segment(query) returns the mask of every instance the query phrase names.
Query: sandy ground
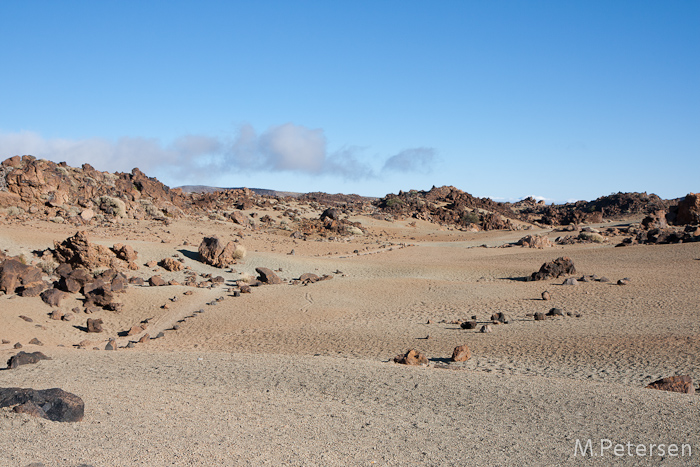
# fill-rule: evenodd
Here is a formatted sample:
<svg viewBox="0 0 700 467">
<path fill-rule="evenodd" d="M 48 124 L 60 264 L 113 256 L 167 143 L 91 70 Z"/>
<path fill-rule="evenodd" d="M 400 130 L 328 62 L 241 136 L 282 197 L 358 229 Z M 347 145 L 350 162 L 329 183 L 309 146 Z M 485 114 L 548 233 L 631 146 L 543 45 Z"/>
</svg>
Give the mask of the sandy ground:
<svg viewBox="0 0 700 467">
<path fill-rule="evenodd" d="M 616 248 L 609 244 L 561 246 L 546 249 L 496 248 L 530 233 L 545 233 L 553 239 L 563 233 L 546 231 L 469 233 L 410 221 L 389 222 L 360 217 L 366 235 L 346 241 L 293 241 L 286 232 L 267 233 L 207 219 L 182 219 L 167 225 L 149 220 L 88 229 L 91 240 L 101 244 L 128 243 L 139 252 L 140 278 L 156 274 L 183 282 L 184 275 L 142 265 L 178 254 L 193 271 L 224 276 L 226 284 L 209 290 L 179 286 L 130 288 L 123 296 L 124 312 L 83 314 L 71 322 L 49 320 L 51 309 L 38 298 L 0 296 L 0 338 L 11 342 L 0 346 L 3 361 L 17 352 L 11 346 L 19 341 L 27 351 L 40 350 L 54 359 L 0 372 L 0 387 L 62 388 L 83 397 L 87 408 L 83 423 L 56 423 L 0 410 L 0 466 L 22 466 L 41 461 L 47 466 L 174 465 L 700 465 L 700 399 L 695 396 L 643 389 L 647 383 L 669 375 L 688 374 L 700 381 L 700 285 L 700 243 Z M 0 223 L 0 247 L 12 254 L 44 249 L 76 232 L 68 226 L 32 221 L 21 225 Z M 197 246 L 204 234 L 242 242 L 249 251 L 244 261 L 229 269 L 216 269 L 195 261 Z M 253 288 L 253 293 L 232 297 L 234 282 L 260 265 L 274 269 L 286 280 L 308 272 L 333 275 L 333 279 L 305 286 L 288 284 Z M 592 282 L 563 287 L 560 280 L 528 282 L 521 280 L 558 255 L 572 257 L 579 273 L 609 277 L 612 283 Z M 76 349 L 72 346 L 86 339 L 101 350 L 110 336 L 122 346 L 141 337 L 122 334 L 148 317 L 151 337 L 162 331 L 166 336 L 114 352 Z M 491 335 L 465 330 L 450 322 L 475 316 L 484 325 L 499 310 L 513 317 L 513 324 L 494 325 Z M 612 448 L 601 453 L 601 439 L 646 446 L 647 455 L 615 456 Z M 431 360 L 428 367 L 405 367 L 390 360 L 410 348 L 420 349 Z M 685 456 L 649 454 L 649 444 L 687 444 Z M 535 323 L 531 314 L 557 307 L 573 315 Z M 465 363 L 449 363 L 454 346 L 468 344 L 473 356 Z M 88 335 L 82 328 L 88 316 L 103 318 L 105 333 Z M 591 440 L 595 456 L 580 456 L 575 440 Z M 70 297 L 59 307 L 67 312 L 81 302 Z M 551 302 L 539 299 L 543 290 L 551 292 Z M 627 286 L 614 285 L 623 277 L 631 278 Z M 27 345 L 36 336 L 44 346 Z"/>
</svg>

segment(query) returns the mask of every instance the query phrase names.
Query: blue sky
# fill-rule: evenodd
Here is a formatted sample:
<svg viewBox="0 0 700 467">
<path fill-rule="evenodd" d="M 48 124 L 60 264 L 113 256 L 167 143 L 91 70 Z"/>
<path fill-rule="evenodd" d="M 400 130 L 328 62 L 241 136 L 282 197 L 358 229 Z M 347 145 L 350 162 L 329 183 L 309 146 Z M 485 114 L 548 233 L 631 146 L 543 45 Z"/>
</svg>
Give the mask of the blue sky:
<svg viewBox="0 0 700 467">
<path fill-rule="evenodd" d="M 673 199 L 700 188 L 700 2 L 592 1 L 288 1 L 284 2 L 184 1 L 36 1 L 0 2 L 0 160 L 20 153 L 77 166 L 87 161 L 100 170 L 129 171 L 135 166 L 171 186 L 187 184 L 260 187 L 291 191 L 324 191 L 376 195 L 449 184 L 476 195 L 511 201 L 531 195 L 558 202 L 593 198 L 619 191 L 645 191 Z"/>
</svg>

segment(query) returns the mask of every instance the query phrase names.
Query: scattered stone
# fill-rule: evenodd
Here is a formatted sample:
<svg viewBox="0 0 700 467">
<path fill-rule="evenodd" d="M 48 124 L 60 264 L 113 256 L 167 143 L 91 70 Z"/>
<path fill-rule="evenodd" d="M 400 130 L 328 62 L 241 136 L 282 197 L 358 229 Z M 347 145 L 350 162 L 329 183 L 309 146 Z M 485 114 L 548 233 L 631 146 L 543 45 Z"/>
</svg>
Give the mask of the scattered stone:
<svg viewBox="0 0 700 467">
<path fill-rule="evenodd" d="M 66 321 L 67 322 L 72 321 L 72 320 L 74 316 L 72 313 L 65 313 L 61 318 L 62 321 Z"/>
<path fill-rule="evenodd" d="M 240 293 L 252 293 L 252 288 L 248 285 L 243 284 L 245 285 L 240 285 Z"/>
<path fill-rule="evenodd" d="M 524 247 L 542 249 L 546 247 L 552 247 L 553 245 L 549 239 L 549 238 L 544 235 L 529 235 L 520 239 L 516 244 Z"/>
<path fill-rule="evenodd" d="M 536 312 L 534 315 L 534 320 L 537 321 L 541 321 L 546 319 L 545 316 L 546 315 L 542 312 Z"/>
<path fill-rule="evenodd" d="M 9 344 L 12 342 L 6 339 L 2 339 L 2 344 Z"/>
<path fill-rule="evenodd" d="M 548 301 L 551 300 L 551 296 L 549 292 L 547 291 L 543 291 L 541 295 L 542 296 L 542 300 Z"/>
<path fill-rule="evenodd" d="M 149 268 L 153 268 L 157 266 L 159 264 L 155 261 L 153 260 L 146 263 L 144 264 Z"/>
<path fill-rule="evenodd" d="M 130 341 L 126 346 L 126 348 L 133 348 L 135 347 L 135 343 L 132 341 Z"/>
<path fill-rule="evenodd" d="M 193 291 L 189 290 L 185 292 L 182 294 L 188 296 L 193 294 Z"/>
<path fill-rule="evenodd" d="M 426 365 L 428 362 L 427 357 L 419 351 L 414 349 L 411 349 L 402 355 L 399 355 L 394 358 L 394 362 L 397 363 L 409 365 Z"/>
<path fill-rule="evenodd" d="M 600 282 L 606 283 L 610 282 L 610 279 L 604 276 L 597 280 Z"/>
<path fill-rule="evenodd" d="M 660 379 L 646 386 L 646 388 L 690 394 L 694 394 L 695 390 L 691 376 L 687 375 L 678 375 Z"/>
<path fill-rule="evenodd" d="M 55 288 L 51 288 L 46 290 L 40 294 L 43 301 L 47 304 L 52 307 L 56 307 L 60 306 L 61 300 L 67 295 L 62 291 Z"/>
<path fill-rule="evenodd" d="M 139 334 L 144 331 L 144 328 L 142 326 L 138 325 L 131 327 L 127 334 L 127 336 L 131 336 L 134 335 Z"/>
<path fill-rule="evenodd" d="M 465 345 L 461 345 L 454 348 L 453 353 L 451 359 L 454 362 L 460 362 L 468 360 L 471 356 L 470 350 L 466 344 Z"/>
<path fill-rule="evenodd" d="M 150 335 L 148 333 L 144 335 L 139 339 L 138 343 L 143 343 L 147 342 L 150 338 Z"/>
<path fill-rule="evenodd" d="M 30 345 L 34 345 L 43 346 L 43 343 L 40 341 L 35 337 L 36 338 L 32 338 L 29 342 Z"/>
<path fill-rule="evenodd" d="M 115 339 L 111 337 L 105 347 L 105 350 L 112 351 L 117 350 L 117 343 Z"/>
<path fill-rule="evenodd" d="M 258 280 L 265 284 L 282 284 L 283 282 L 276 273 L 271 270 L 270 268 L 259 267 L 255 269 L 259 275 Z"/>
<path fill-rule="evenodd" d="M 512 319 L 504 313 L 503 312 L 500 312 L 492 314 L 491 319 L 492 321 L 505 324 L 508 324 L 512 322 Z"/>
<path fill-rule="evenodd" d="M 13 349 L 21 349 L 23 347 L 21 343 L 17 342 L 18 343 L 15 343 L 13 347 L 15 348 Z"/>
<path fill-rule="evenodd" d="M 112 250 L 116 255 L 119 259 L 130 263 L 133 262 L 137 259 L 138 253 L 129 245 L 116 244 L 112 248 Z"/>
<path fill-rule="evenodd" d="M 469 320 L 471 321 L 466 321 L 460 324 L 461 328 L 469 330 L 478 328 L 477 327 L 477 322 L 474 320 Z"/>
<path fill-rule="evenodd" d="M 563 311 L 561 309 L 554 307 L 556 308 L 551 308 L 547 314 L 545 315 L 550 316 L 562 316 L 563 318 L 564 314 Z"/>
<path fill-rule="evenodd" d="M 183 264 L 179 261 L 170 257 L 168 257 L 161 260 L 160 265 L 162 267 L 168 271 L 174 272 L 177 271 L 181 271 L 183 268 Z"/>
<path fill-rule="evenodd" d="M 18 317 L 27 322 L 33 322 L 33 319 L 28 317 L 24 315 L 21 315 Z"/>
<path fill-rule="evenodd" d="M 53 310 L 51 314 L 50 312 L 50 319 L 55 320 L 60 320 L 63 318 L 64 314 L 63 312 L 57 309 L 58 310 Z"/>
<path fill-rule="evenodd" d="M 7 362 L 7 368 L 12 369 L 16 368 L 21 365 L 29 364 L 33 364 L 37 363 L 42 360 L 51 360 L 51 358 L 46 356 L 41 352 L 33 352 L 29 353 L 21 351 L 10 358 Z"/>
<path fill-rule="evenodd" d="M 133 285 L 144 285 L 145 281 L 140 277 L 132 277 L 129 279 L 129 283 Z"/>
<path fill-rule="evenodd" d="M 165 336 L 164 332 L 160 332 L 156 335 L 155 339 L 156 337 L 156 339 L 161 338 Z"/>
<path fill-rule="evenodd" d="M 103 325 L 103 320 L 99 318 L 98 319 L 88 318 L 86 328 L 87 326 L 87 332 L 92 333 L 98 333 L 103 332 L 102 323 Z"/>
<path fill-rule="evenodd" d="M 233 297 L 240 297 L 241 292 L 237 290 L 233 292 Z"/>
<path fill-rule="evenodd" d="M 491 333 L 492 331 L 492 326 L 487 324 L 482 326 L 479 331 L 481 333 Z"/>
<path fill-rule="evenodd" d="M 578 283 L 578 281 L 574 278 L 570 277 L 570 278 L 565 279 L 562 285 L 577 285 Z"/>
<path fill-rule="evenodd" d="M 158 275 L 153 275 L 148 281 L 150 286 L 165 286 L 166 284 L 165 280 L 160 276 Z"/>
<path fill-rule="evenodd" d="M 45 414 L 44 418 L 54 421 L 63 422 L 77 422 L 82 420 L 84 415 L 84 403 L 81 398 L 76 395 L 57 388 L 41 390 L 17 388 L 0 388 L 0 407 L 12 407 L 26 404 L 30 402 L 36 406 L 41 412 Z"/>
<path fill-rule="evenodd" d="M 623 286 L 628 284 L 630 282 L 626 279 L 621 279 L 617 281 L 617 285 Z"/>
</svg>

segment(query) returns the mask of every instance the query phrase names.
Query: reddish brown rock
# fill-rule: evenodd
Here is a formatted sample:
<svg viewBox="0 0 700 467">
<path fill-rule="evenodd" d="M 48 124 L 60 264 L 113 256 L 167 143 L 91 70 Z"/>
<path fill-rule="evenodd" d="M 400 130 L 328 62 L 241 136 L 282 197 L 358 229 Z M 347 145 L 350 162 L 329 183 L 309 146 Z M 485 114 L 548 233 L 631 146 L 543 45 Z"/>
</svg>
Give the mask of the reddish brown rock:
<svg viewBox="0 0 700 467">
<path fill-rule="evenodd" d="M 67 263 L 74 267 L 81 266 L 89 270 L 99 267 L 111 267 L 119 261 L 114 253 L 104 246 L 91 244 L 88 239 L 86 231 L 79 231 L 73 237 L 69 237 L 61 243 L 54 241 L 54 256 L 59 263 Z"/>
<path fill-rule="evenodd" d="M 183 264 L 179 261 L 173 258 L 170 257 L 162 259 L 159 265 L 168 271 L 181 271 L 183 268 Z"/>
<path fill-rule="evenodd" d="M 471 356 L 470 350 L 466 344 L 459 346 L 455 347 L 451 359 L 454 362 L 460 362 L 468 360 Z"/>
<path fill-rule="evenodd" d="M 543 249 L 546 247 L 552 247 L 553 245 L 549 239 L 549 238 L 543 235 L 529 235 L 520 239 L 516 244 L 521 246 L 530 248 Z"/>
<path fill-rule="evenodd" d="M 261 282 L 265 284 L 282 284 L 283 282 L 276 273 L 274 273 L 270 268 L 259 267 L 254 270 L 259 274 L 258 279 Z"/>
<path fill-rule="evenodd" d="M 695 394 L 695 389 L 693 385 L 692 377 L 688 375 L 679 375 L 659 379 L 645 387 L 649 389 L 653 389 L 690 394 Z"/>
<path fill-rule="evenodd" d="M 132 326 L 129 331 L 128 330 L 127 336 L 131 336 L 134 335 L 139 334 L 144 331 L 144 328 L 139 325 L 135 326 Z"/>
<path fill-rule="evenodd" d="M 150 338 L 150 335 L 147 333 L 141 337 L 138 342 L 139 343 L 143 343 L 147 342 Z"/>
<path fill-rule="evenodd" d="M 66 295 L 66 293 L 55 288 L 51 288 L 44 291 L 40 295 L 43 301 L 47 304 L 52 307 L 58 307 L 61 301 Z"/>
<path fill-rule="evenodd" d="M 138 253 L 129 245 L 118 244 L 113 245 L 112 250 L 118 258 L 122 260 L 130 263 L 135 261 L 138 257 Z"/>
<path fill-rule="evenodd" d="M 18 294 L 23 297 L 35 297 L 40 295 L 49 285 L 46 281 L 36 281 L 22 286 Z"/>
<path fill-rule="evenodd" d="M 223 268 L 236 263 L 235 253 L 236 249 L 234 242 L 228 242 L 225 246 L 223 243 L 218 237 L 205 237 L 200 244 L 198 250 L 200 261 L 218 268 Z"/>
<path fill-rule="evenodd" d="M 676 224 L 700 224 L 700 194 L 693 193 L 689 193 L 684 199 L 679 202 L 678 206 L 678 210 L 676 218 Z"/>
<path fill-rule="evenodd" d="M 238 211 L 235 211 L 227 215 L 234 223 L 245 226 L 248 225 L 248 220 L 245 215 L 244 215 Z"/>
<path fill-rule="evenodd" d="M 101 279 L 96 279 L 96 280 L 85 285 L 83 289 L 83 294 L 87 300 L 85 305 L 88 306 L 95 305 L 101 307 L 106 307 L 112 303 L 114 299 L 114 295 L 111 290 L 111 286 L 107 284 Z"/>
<path fill-rule="evenodd" d="M 419 351 L 414 349 L 411 349 L 404 354 L 399 355 L 394 358 L 394 362 L 397 363 L 409 365 L 424 365 L 428 363 L 427 357 Z"/>
<path fill-rule="evenodd" d="M 38 268 L 24 264 L 19 260 L 12 258 L 7 258 L 0 265 L 0 291 L 10 294 L 14 293 L 16 288 L 25 285 L 41 281 L 42 271 Z"/>
<path fill-rule="evenodd" d="M 86 326 L 87 328 L 87 332 L 92 333 L 99 333 L 103 332 L 102 323 L 103 325 L 103 320 L 98 318 L 97 319 L 89 318 L 88 317 Z"/>
<path fill-rule="evenodd" d="M 63 318 L 64 314 L 63 312 L 57 309 L 58 310 L 53 310 L 51 314 L 50 313 L 50 318 L 53 320 L 60 320 Z"/>
<path fill-rule="evenodd" d="M 575 274 L 576 270 L 573 261 L 568 257 L 561 257 L 543 264 L 538 272 L 532 273 L 528 280 L 533 280 L 533 281 L 550 279 L 551 278 L 557 278 L 561 276 Z"/>
<path fill-rule="evenodd" d="M 318 275 L 311 273 L 303 273 L 299 278 L 300 281 L 304 284 L 308 284 L 316 282 L 320 280 L 320 278 Z"/>
<path fill-rule="evenodd" d="M 166 284 L 165 280 L 159 275 L 155 275 L 150 278 L 149 279 L 148 283 L 149 281 L 150 286 L 165 286 Z"/>
</svg>

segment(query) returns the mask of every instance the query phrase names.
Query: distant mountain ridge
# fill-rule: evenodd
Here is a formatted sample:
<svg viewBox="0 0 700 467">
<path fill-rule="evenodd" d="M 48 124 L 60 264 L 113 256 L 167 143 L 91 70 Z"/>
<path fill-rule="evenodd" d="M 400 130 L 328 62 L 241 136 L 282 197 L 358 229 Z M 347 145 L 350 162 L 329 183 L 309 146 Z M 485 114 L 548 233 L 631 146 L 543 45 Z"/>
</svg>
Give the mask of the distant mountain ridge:
<svg viewBox="0 0 700 467">
<path fill-rule="evenodd" d="M 185 193 L 213 193 L 218 191 L 237 190 L 243 190 L 245 187 L 216 187 L 201 185 L 185 185 L 183 186 L 175 187 L 180 189 Z M 280 191 L 268 189 L 254 188 L 247 188 L 251 191 L 258 195 L 262 195 L 282 197 L 300 197 L 303 193 L 294 192 Z"/>
</svg>

